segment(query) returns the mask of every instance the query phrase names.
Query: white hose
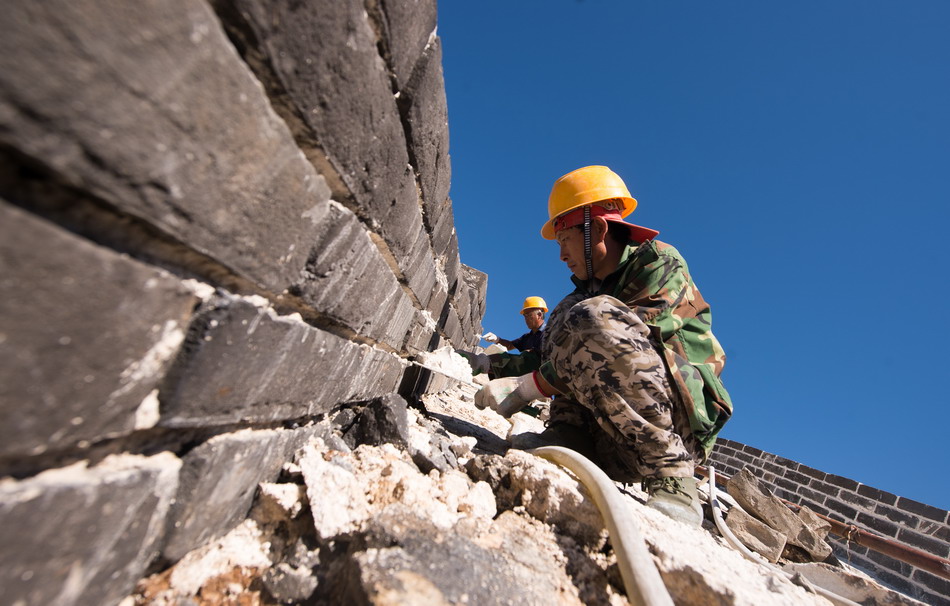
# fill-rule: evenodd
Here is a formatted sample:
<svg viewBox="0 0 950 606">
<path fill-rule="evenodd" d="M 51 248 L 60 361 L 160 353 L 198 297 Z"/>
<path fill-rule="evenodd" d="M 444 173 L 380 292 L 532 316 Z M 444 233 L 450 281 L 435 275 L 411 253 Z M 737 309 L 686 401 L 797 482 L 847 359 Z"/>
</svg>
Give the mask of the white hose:
<svg viewBox="0 0 950 606">
<path fill-rule="evenodd" d="M 631 516 L 623 514 L 626 504 L 614 484 L 604 472 L 589 460 L 573 450 L 556 446 L 545 446 L 526 451 L 532 454 L 551 461 L 570 470 L 586 487 L 605 522 L 618 562 L 628 599 L 633 606 L 673 606 L 673 602 Z"/>
<path fill-rule="evenodd" d="M 748 559 L 763 565 L 772 570 L 784 576 L 792 582 L 797 582 L 794 575 L 773 565 L 760 555 L 753 552 L 738 540 L 725 523 L 722 517 L 715 484 L 715 470 L 712 465 L 708 465 L 708 481 L 709 501 L 712 511 L 715 524 L 722 535 L 730 545 Z M 810 583 L 806 588 L 811 590 L 835 604 L 842 606 L 860 606 L 858 603 Z"/>
</svg>

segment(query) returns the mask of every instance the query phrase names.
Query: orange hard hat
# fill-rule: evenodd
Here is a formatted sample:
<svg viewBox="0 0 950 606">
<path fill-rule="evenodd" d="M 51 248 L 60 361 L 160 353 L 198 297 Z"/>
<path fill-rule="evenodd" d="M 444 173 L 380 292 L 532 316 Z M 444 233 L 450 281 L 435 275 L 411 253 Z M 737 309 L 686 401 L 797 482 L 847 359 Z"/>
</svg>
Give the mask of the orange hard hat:
<svg viewBox="0 0 950 606">
<path fill-rule="evenodd" d="M 522 309 L 520 313 L 524 315 L 525 311 L 532 308 L 540 308 L 546 313 L 548 309 L 544 299 L 538 296 L 528 296 L 524 301 Z"/>
<path fill-rule="evenodd" d="M 659 233 L 654 230 L 627 223 L 622 220 L 637 207 L 637 200 L 633 198 L 622 179 L 606 166 L 593 165 L 577 169 L 559 178 L 553 185 L 548 202 L 549 220 L 542 226 L 541 235 L 546 239 L 553 240 L 558 229 L 578 224 L 573 220 L 566 224 L 562 224 L 555 228 L 555 220 L 585 206 L 597 204 L 598 208 L 597 215 L 604 216 L 607 220 L 629 225 L 632 239 L 643 242 L 654 237 Z"/>
</svg>

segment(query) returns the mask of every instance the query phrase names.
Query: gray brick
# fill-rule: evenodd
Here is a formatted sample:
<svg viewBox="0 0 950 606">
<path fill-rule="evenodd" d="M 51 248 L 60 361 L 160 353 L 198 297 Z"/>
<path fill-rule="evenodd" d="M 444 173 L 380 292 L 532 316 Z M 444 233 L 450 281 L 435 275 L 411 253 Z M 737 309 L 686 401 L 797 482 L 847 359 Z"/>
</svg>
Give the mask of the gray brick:
<svg viewBox="0 0 950 606">
<path fill-rule="evenodd" d="M 743 462 L 747 464 L 751 464 L 755 462 L 755 458 L 748 454 L 740 452 L 736 454 L 736 459 Z M 774 473 L 774 468 L 773 471 Z"/>
<path fill-rule="evenodd" d="M 890 505 L 894 505 L 897 500 L 897 496 L 887 492 L 862 484 L 857 488 L 857 493 L 861 495 L 869 498 L 879 503 Z"/>
<path fill-rule="evenodd" d="M 897 537 L 899 541 L 917 548 L 942 558 L 948 558 L 950 555 L 950 544 L 921 534 L 912 530 L 901 528 Z"/>
<path fill-rule="evenodd" d="M 824 505 L 832 511 L 842 516 L 841 520 L 849 522 L 855 520 L 858 512 L 853 508 L 847 505 L 846 505 L 835 499 L 830 498 L 825 501 Z"/>
<path fill-rule="evenodd" d="M 895 524 L 877 517 L 862 512 L 858 514 L 856 522 L 861 526 L 877 533 L 891 537 L 896 537 L 898 532 L 898 528 Z"/>
<path fill-rule="evenodd" d="M 149 564 L 157 556 L 166 514 L 177 490 L 180 460 L 167 452 L 151 457 L 125 455 L 109 457 L 95 467 L 87 468 L 81 462 L 65 468 L 48 470 L 30 479 L 0 483 L 0 584 L 3 588 L 3 602 L 10 604 L 114 604 L 130 592 Z"/>
<path fill-rule="evenodd" d="M 753 447 L 749 445 L 742 445 L 741 450 L 750 454 L 758 458 L 762 457 L 768 454 L 761 450 L 757 448 Z"/>
<path fill-rule="evenodd" d="M 285 420 L 325 413 L 339 403 L 363 400 L 395 392 L 407 364 L 396 356 L 374 348 L 357 344 L 306 324 L 293 316 L 278 316 L 266 307 L 246 299 L 222 298 L 210 303 L 200 310 L 189 332 L 184 355 L 179 357 L 160 393 L 163 426 L 173 427 L 231 423 L 241 421 L 264 421 Z"/>
<path fill-rule="evenodd" d="M 53 0 L 37 4 L 18 2 L 7 6 L 0 27 L 0 101 L 6 109 L 0 116 L 0 140 L 67 187 L 75 187 L 148 224 L 169 239 L 186 243 L 232 272 L 278 293 L 298 276 L 305 263 L 314 225 L 327 204 L 328 190 L 296 144 L 204 1 L 126 2 L 115 0 Z"/>
<path fill-rule="evenodd" d="M 799 465 L 798 470 L 801 473 L 812 478 L 823 481 L 827 476 L 827 474 L 823 472 L 804 465 Z"/>
<path fill-rule="evenodd" d="M 879 504 L 875 509 L 875 513 L 892 521 L 900 525 L 916 529 L 918 521 L 917 517 L 900 511 L 892 507 Z"/>
<path fill-rule="evenodd" d="M 825 481 L 829 484 L 850 491 L 855 491 L 859 485 L 856 481 L 832 474 L 827 474 Z"/>
<path fill-rule="evenodd" d="M 789 480 L 794 482 L 799 485 L 804 486 L 809 485 L 811 478 L 805 475 L 789 469 L 785 472 L 784 476 Z"/>
<path fill-rule="evenodd" d="M 830 497 L 837 497 L 841 491 L 840 488 L 831 485 L 823 482 L 817 481 L 813 481 L 809 483 L 809 486 L 815 490 L 823 493 Z"/>
<path fill-rule="evenodd" d="M 775 485 L 785 490 L 789 494 L 794 495 L 799 485 L 793 482 L 781 477 L 777 477 L 774 482 Z"/>
<path fill-rule="evenodd" d="M 838 496 L 839 499 L 844 502 L 870 511 L 874 511 L 877 504 L 875 501 L 847 491 L 841 491 Z"/>
<path fill-rule="evenodd" d="M 905 587 L 910 587 L 909 578 L 912 571 L 911 566 L 892 557 L 873 550 L 869 550 L 867 556 L 871 560 L 880 568 L 892 571 L 904 578 Z"/>
<path fill-rule="evenodd" d="M 806 503 L 811 504 L 819 504 L 823 503 L 826 497 L 822 494 L 809 488 L 802 486 L 798 486 L 797 492 Z"/>
<path fill-rule="evenodd" d="M 925 587 L 943 596 L 945 601 L 950 594 L 950 581 L 941 578 L 922 570 L 915 570 L 912 576 L 913 580 L 918 582 Z"/>
<path fill-rule="evenodd" d="M 22 210 L 0 201 L 0 331 L 5 336 L 0 344 L 0 407 L 6 420 L 0 426 L 0 454 L 32 454 L 129 432 L 136 427 L 136 412 L 148 394 L 155 389 L 183 339 L 196 298 L 173 276 L 86 241 Z"/>
<path fill-rule="evenodd" d="M 897 502 L 897 507 L 903 510 L 935 521 L 942 522 L 947 518 L 947 511 L 928 505 L 919 502 L 905 497 L 900 497 Z"/>
</svg>

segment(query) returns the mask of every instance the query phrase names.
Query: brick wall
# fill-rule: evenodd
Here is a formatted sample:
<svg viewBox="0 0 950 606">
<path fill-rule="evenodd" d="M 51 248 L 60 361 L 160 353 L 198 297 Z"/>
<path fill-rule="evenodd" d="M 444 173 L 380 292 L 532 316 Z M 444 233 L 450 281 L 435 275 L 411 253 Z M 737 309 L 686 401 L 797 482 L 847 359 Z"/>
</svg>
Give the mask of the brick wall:
<svg viewBox="0 0 950 606">
<path fill-rule="evenodd" d="M 421 385 L 409 360 L 416 353 L 445 345 L 474 346 L 484 310 L 486 275 L 461 264 L 450 199 L 447 116 L 434 0 L 332 0 L 293 3 L 260 0 L 11 0 L 0 23 L 0 407 L 0 582 L 9 603 L 109 604 L 124 596 L 148 567 L 173 561 L 243 521 L 258 482 L 270 480 L 314 430 L 308 423 L 339 407 Z"/>
<path fill-rule="evenodd" d="M 903 497 L 836 475 L 826 473 L 750 446 L 724 439 L 719 439 L 710 460 L 718 472 L 731 476 L 746 467 L 771 487 L 775 495 L 788 501 L 806 506 L 823 515 L 944 558 L 950 557 L 950 512 Z M 950 605 L 950 582 L 928 572 L 833 535 L 828 535 L 836 556 L 901 592 L 930 604 Z"/>
</svg>

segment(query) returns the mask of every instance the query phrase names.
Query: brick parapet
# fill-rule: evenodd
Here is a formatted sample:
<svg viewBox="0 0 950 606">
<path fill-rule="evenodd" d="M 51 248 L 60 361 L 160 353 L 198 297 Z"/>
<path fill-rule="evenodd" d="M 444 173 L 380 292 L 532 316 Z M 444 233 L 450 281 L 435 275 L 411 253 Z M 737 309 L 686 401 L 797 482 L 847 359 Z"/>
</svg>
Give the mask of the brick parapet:
<svg viewBox="0 0 950 606">
<path fill-rule="evenodd" d="M 732 476 L 747 467 L 768 486 L 776 496 L 796 504 L 806 506 L 818 513 L 840 522 L 853 525 L 883 537 L 943 558 L 950 558 L 950 512 L 840 476 L 822 471 L 742 443 L 720 438 L 708 462 L 721 474 Z M 887 585 L 929 604 L 950 605 L 950 584 L 945 580 L 918 568 L 830 534 L 829 540 L 837 557 L 865 571 Z"/>
</svg>

